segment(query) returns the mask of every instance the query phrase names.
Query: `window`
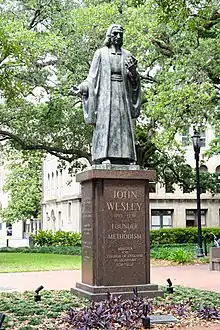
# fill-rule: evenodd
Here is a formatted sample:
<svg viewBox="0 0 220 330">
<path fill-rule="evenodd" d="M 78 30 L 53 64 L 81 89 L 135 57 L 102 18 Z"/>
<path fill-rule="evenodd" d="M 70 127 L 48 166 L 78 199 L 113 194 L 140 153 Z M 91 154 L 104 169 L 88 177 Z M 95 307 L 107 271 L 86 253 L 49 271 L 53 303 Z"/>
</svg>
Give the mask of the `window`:
<svg viewBox="0 0 220 330">
<path fill-rule="evenodd" d="M 216 191 L 218 193 L 220 193 L 220 166 L 217 166 L 215 171 L 216 173 L 216 186 L 217 184 Z"/>
<path fill-rule="evenodd" d="M 152 210 L 151 213 L 151 228 L 154 229 L 167 228 L 171 228 L 172 226 L 172 218 L 173 210 Z"/>
<path fill-rule="evenodd" d="M 51 224 L 52 228 L 52 231 L 55 232 L 56 230 L 56 219 L 54 210 L 52 208 L 51 213 L 51 218 L 52 222 Z"/>
<path fill-rule="evenodd" d="M 39 220 L 38 230 L 42 230 L 42 220 Z"/>
<path fill-rule="evenodd" d="M 51 184 L 50 179 L 50 175 L 48 172 L 48 176 L 47 189 L 47 193 L 50 194 L 50 190 Z"/>
<path fill-rule="evenodd" d="M 34 231 L 34 221 L 32 218 L 30 221 L 30 232 L 33 233 Z"/>
<path fill-rule="evenodd" d="M 61 169 L 60 171 L 59 180 L 59 188 L 62 188 L 63 186 L 63 181 L 62 177 L 63 173 Z"/>
<path fill-rule="evenodd" d="M 58 170 L 56 170 L 56 176 L 55 187 L 57 191 L 59 187 L 58 180 Z"/>
<path fill-rule="evenodd" d="M 59 229 L 60 231 L 63 225 L 62 220 L 62 215 L 60 210 L 58 213 L 58 223 Z"/>
<path fill-rule="evenodd" d="M 149 192 L 152 193 L 156 193 L 156 183 L 152 182 L 150 182 L 149 185 Z"/>
<path fill-rule="evenodd" d="M 54 178 L 54 174 L 52 171 L 51 180 L 51 187 L 52 193 L 54 193 L 54 189 L 55 183 Z"/>
<path fill-rule="evenodd" d="M 196 209 L 192 209 L 190 210 L 186 210 L 186 227 L 196 227 L 197 225 L 197 211 Z M 201 210 L 201 224 L 202 226 L 206 226 L 206 216 L 207 210 Z"/>
<path fill-rule="evenodd" d="M 168 193 L 174 193 L 175 190 L 172 183 L 166 183 L 165 186 L 165 192 Z"/>
<path fill-rule="evenodd" d="M 6 232 L 7 236 L 12 236 L 12 225 L 10 224 L 6 224 Z"/>
<path fill-rule="evenodd" d="M 189 131 L 189 128 L 187 128 L 182 134 L 182 143 L 184 146 L 188 146 L 192 143 L 191 142 Z"/>
<path fill-rule="evenodd" d="M 68 223 L 72 223 L 72 211 L 71 213 L 72 209 L 72 204 L 70 201 L 68 204 Z"/>
<path fill-rule="evenodd" d="M 205 147 L 206 145 L 206 132 L 204 131 L 200 131 L 200 137 L 201 135 L 200 140 L 200 145 L 201 147 Z"/>
<path fill-rule="evenodd" d="M 23 227 L 23 234 L 26 233 L 26 221 L 24 219 L 22 223 L 22 227 Z M 25 238 L 25 237 L 22 237 Z M 23 235 L 24 236 L 24 235 Z"/>
</svg>

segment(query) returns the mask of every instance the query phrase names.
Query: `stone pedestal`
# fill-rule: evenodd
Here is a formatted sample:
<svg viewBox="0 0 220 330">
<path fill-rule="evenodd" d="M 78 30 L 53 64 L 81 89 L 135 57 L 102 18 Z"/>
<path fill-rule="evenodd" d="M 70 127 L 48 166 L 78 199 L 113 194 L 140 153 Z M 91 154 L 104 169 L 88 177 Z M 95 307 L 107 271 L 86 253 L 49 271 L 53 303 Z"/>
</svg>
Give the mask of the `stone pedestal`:
<svg viewBox="0 0 220 330">
<path fill-rule="evenodd" d="M 82 295 L 89 299 L 96 300 L 102 300 L 106 298 L 107 291 L 113 294 L 122 295 L 126 298 L 131 298 L 133 295 L 133 288 L 136 287 L 140 296 L 152 297 L 156 295 L 162 295 L 157 286 L 150 284 L 150 253 L 149 230 L 149 180 L 152 181 L 155 175 L 154 171 L 136 170 L 110 170 L 92 169 L 77 174 L 76 181 L 81 182 L 82 190 L 82 276 L 82 283 L 76 283 L 76 288 L 71 289 L 73 293 Z"/>
</svg>

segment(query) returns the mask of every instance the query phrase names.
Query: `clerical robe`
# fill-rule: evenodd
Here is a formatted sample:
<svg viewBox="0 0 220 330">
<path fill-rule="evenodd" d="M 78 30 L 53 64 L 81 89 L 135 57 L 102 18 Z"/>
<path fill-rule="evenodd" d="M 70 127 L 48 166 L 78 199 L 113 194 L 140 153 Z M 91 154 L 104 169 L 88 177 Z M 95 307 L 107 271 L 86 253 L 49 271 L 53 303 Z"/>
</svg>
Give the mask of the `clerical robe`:
<svg viewBox="0 0 220 330">
<path fill-rule="evenodd" d="M 92 160 L 95 162 L 100 162 L 107 159 L 114 161 L 114 159 L 131 163 L 136 161 L 135 143 L 134 134 L 134 120 L 140 115 L 140 83 L 139 76 L 134 80 L 132 80 L 125 66 L 125 59 L 132 55 L 127 51 L 122 49 L 120 53 L 114 53 L 109 47 L 103 47 L 95 52 L 88 76 L 85 82 L 88 89 L 88 95 L 83 97 L 83 102 L 84 118 L 86 123 L 91 124 L 95 126 L 93 135 L 92 148 Z"/>
</svg>

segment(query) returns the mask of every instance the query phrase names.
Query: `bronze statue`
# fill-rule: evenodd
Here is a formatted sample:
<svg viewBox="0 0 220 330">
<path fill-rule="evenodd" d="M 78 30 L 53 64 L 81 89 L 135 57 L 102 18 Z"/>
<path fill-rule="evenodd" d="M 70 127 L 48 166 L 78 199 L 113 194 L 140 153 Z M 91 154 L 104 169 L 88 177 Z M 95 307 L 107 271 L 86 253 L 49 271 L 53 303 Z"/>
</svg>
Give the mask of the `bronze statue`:
<svg viewBox="0 0 220 330">
<path fill-rule="evenodd" d="M 114 164 L 131 164 L 136 162 L 136 158 L 134 132 L 134 120 L 140 115 L 140 82 L 139 75 L 136 69 L 137 65 L 137 60 L 126 50 L 122 48 L 123 42 L 123 27 L 117 24 L 113 24 L 108 28 L 105 41 L 105 46 L 95 52 L 87 79 L 77 87 L 82 95 L 84 116 L 85 122 L 94 126 L 92 146 L 92 161 L 97 164 L 108 161 Z"/>
</svg>

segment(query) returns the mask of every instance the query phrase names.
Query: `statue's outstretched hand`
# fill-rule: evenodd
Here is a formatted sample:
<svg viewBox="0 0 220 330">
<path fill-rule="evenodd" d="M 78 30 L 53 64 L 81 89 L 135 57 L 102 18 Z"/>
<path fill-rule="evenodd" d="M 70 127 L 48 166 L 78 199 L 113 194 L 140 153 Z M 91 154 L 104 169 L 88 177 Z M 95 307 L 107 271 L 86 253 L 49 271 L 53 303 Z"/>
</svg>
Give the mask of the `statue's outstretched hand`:
<svg viewBox="0 0 220 330">
<path fill-rule="evenodd" d="M 88 97 L 88 86 L 87 82 L 84 82 L 79 85 L 78 86 L 74 85 L 71 87 L 70 92 L 69 94 L 72 95 L 81 95 L 87 97 Z"/>
<path fill-rule="evenodd" d="M 87 81 L 83 81 L 77 88 L 78 88 L 81 95 L 85 97 L 88 97 L 89 93 L 88 81 L 87 83 Z"/>
<path fill-rule="evenodd" d="M 132 77 L 133 78 L 135 79 L 137 75 L 137 70 L 136 72 L 137 64 L 137 59 L 135 57 L 131 56 L 127 57 L 129 58 L 126 58 L 125 62 L 125 66 L 129 73 Z"/>
<path fill-rule="evenodd" d="M 69 94 L 72 95 L 77 95 L 81 94 L 80 90 L 77 86 L 73 85 L 70 90 Z"/>
</svg>

